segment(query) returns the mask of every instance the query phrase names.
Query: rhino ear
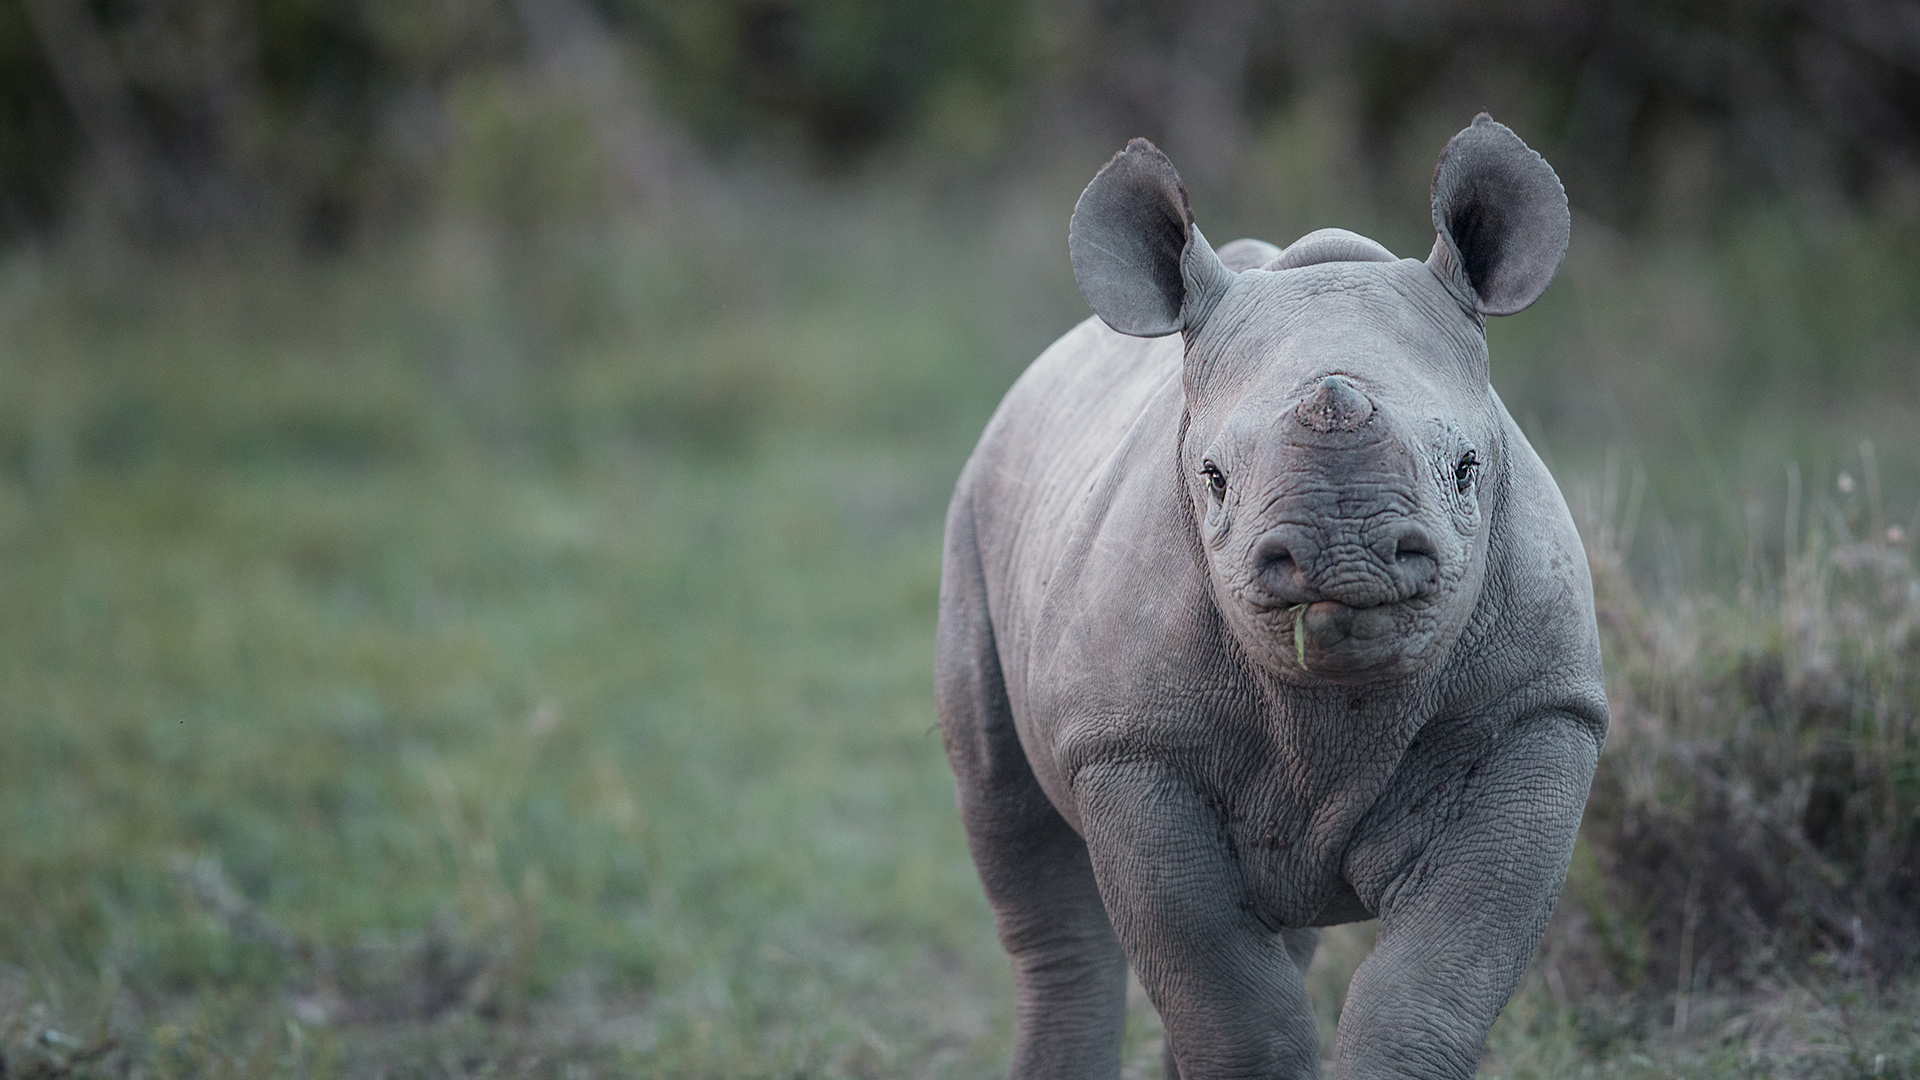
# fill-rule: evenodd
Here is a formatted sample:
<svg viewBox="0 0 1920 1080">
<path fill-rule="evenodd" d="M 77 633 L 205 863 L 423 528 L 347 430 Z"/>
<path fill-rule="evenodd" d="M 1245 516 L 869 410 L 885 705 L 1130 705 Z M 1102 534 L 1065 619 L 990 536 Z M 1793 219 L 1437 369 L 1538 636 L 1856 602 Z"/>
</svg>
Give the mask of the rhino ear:
<svg viewBox="0 0 1920 1080">
<path fill-rule="evenodd" d="M 1550 165 L 1509 129 L 1482 112 L 1445 146 L 1436 168 L 1432 193 L 1432 213 L 1438 237 L 1428 265 L 1482 315 L 1508 315 L 1526 308 L 1544 292 L 1565 255 L 1571 221 L 1564 189 Z"/>
<path fill-rule="evenodd" d="M 1114 331 L 1135 336 L 1153 337 L 1197 329 L 1235 276 L 1217 257 L 1194 223 L 1186 190 L 1171 162 L 1150 141 L 1135 138 L 1098 173 L 1077 202 L 1070 224 L 1069 245 L 1076 282 L 1094 310 Z"/>
</svg>

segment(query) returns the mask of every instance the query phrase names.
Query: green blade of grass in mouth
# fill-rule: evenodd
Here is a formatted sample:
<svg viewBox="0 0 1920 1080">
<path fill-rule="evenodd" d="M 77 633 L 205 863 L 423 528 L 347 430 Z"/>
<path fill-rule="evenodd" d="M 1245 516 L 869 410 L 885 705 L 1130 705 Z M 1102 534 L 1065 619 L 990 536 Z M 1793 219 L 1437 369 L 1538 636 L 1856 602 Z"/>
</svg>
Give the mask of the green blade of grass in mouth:
<svg viewBox="0 0 1920 1080">
<path fill-rule="evenodd" d="M 1307 667 L 1305 648 L 1304 621 L 1310 604 L 1303 603 L 1294 606 L 1288 610 L 1294 615 L 1293 633 L 1297 662 L 1303 670 Z"/>
</svg>

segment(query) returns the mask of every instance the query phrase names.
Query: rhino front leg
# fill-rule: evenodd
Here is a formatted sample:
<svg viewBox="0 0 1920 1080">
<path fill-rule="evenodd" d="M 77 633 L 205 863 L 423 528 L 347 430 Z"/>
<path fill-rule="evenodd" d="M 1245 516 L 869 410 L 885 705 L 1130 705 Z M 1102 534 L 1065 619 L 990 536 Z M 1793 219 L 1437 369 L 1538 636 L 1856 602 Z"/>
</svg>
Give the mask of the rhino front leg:
<svg viewBox="0 0 1920 1080">
<path fill-rule="evenodd" d="M 1281 930 L 1281 936 L 1290 957 L 1304 978 L 1310 967 L 1322 932 L 1318 927 Z M 1163 1043 L 1163 1068 L 1164 1080 L 1182 1080 L 1170 1039 Z"/>
<path fill-rule="evenodd" d="M 1311 951 L 1305 935 L 1285 936 L 1266 927 L 1251 911 L 1239 865 L 1222 833 L 1217 815 L 1187 777 L 1165 764 L 1138 760 L 1086 766 L 1073 779 L 1076 802 L 1104 901 L 1128 957 L 1165 1023 L 1168 1075 L 1188 1080 L 1304 1080 L 1319 1075 L 1318 1031 L 1295 950 L 1307 961 Z"/>
<path fill-rule="evenodd" d="M 1475 775 L 1455 804 L 1456 812 L 1425 847 L 1398 869 L 1382 890 L 1375 950 L 1354 975 L 1339 1025 L 1334 1058 L 1338 1080 L 1468 1078 L 1476 1073 L 1489 1029 L 1512 995 L 1544 932 L 1563 884 L 1598 755 L 1599 737 L 1587 724 L 1561 714 L 1533 720 Z"/>
<path fill-rule="evenodd" d="M 1017 992 L 1016 1035 L 1011 1075 L 1015 1080 L 1053 1078 L 1117 1079 L 1125 1020 L 1126 961 L 1101 902 L 1084 842 L 1051 804 L 1033 774 L 1016 734 L 986 610 L 969 519 L 963 505 L 953 514 L 942 591 L 937 652 L 937 696 L 945 744 L 956 779 L 957 799 L 974 861 L 996 918 L 1000 939 L 1012 960 Z"/>
</svg>

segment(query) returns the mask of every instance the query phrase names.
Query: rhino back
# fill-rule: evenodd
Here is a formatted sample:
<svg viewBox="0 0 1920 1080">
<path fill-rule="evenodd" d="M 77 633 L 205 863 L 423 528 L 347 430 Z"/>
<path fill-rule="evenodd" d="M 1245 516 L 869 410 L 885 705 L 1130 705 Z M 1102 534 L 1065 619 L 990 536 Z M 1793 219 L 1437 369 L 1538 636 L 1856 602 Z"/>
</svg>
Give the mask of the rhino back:
<svg viewBox="0 0 1920 1080">
<path fill-rule="evenodd" d="M 1088 573 L 1101 537 L 1153 534 L 1155 547 L 1185 555 L 1177 492 L 1171 487 L 1181 414 L 1181 337 L 1143 339 L 1118 335 L 1092 317 L 1059 339 L 1030 366 L 1002 401 L 964 471 L 955 497 L 971 513 L 997 653 L 1015 717 L 1028 719 L 1029 664 L 1047 612 L 1059 612 L 1063 590 L 1079 592 L 1068 583 Z M 1138 487 L 1159 480 L 1152 497 L 1142 500 Z"/>
</svg>

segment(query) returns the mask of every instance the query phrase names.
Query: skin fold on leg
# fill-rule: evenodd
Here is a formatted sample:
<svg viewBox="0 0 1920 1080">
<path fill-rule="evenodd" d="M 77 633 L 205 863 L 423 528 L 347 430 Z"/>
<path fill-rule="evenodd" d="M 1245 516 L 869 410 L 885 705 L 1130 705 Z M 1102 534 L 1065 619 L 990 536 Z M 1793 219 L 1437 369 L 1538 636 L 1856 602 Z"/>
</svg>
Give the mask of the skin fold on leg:
<svg viewBox="0 0 1920 1080">
<path fill-rule="evenodd" d="M 1462 1080 L 1475 1074 L 1489 1029 L 1509 999 L 1546 928 L 1565 877 L 1598 751 L 1597 735 L 1570 716 L 1550 715 L 1524 723 L 1525 729 L 1488 768 L 1461 813 L 1386 885 L 1375 949 L 1354 975 L 1336 1037 L 1334 1075 L 1342 1080 Z"/>
<path fill-rule="evenodd" d="M 1266 927 L 1250 912 L 1238 866 L 1220 839 L 1213 814 L 1188 780 L 1163 763 L 1134 760 L 1089 766 L 1075 777 L 1074 788 L 1096 875 L 1126 954 L 1163 1019 L 1178 1074 L 1188 1080 L 1247 1078 L 1305 1080 L 1319 1073 L 1319 1034 L 1301 970 L 1285 936 Z"/>
</svg>

